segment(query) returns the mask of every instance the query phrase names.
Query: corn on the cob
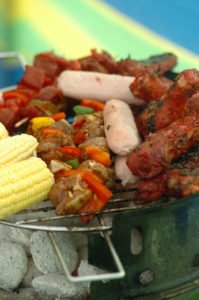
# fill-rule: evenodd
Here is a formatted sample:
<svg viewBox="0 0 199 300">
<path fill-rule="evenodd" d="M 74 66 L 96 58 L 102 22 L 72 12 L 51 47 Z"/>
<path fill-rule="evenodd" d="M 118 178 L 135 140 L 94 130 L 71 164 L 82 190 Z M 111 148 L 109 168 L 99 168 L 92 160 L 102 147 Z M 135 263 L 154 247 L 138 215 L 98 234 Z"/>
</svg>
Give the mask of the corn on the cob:
<svg viewBox="0 0 199 300">
<path fill-rule="evenodd" d="M 32 158 L 6 165 L 0 168 L 0 219 L 1 219 L 20 211 L 32 205 L 40 202 L 47 199 L 50 190 L 54 183 L 54 179 L 53 175 L 47 167 L 46 165 L 40 158 L 32 157 Z"/>
<path fill-rule="evenodd" d="M 5 164 L 13 162 L 20 161 L 24 159 L 26 159 L 33 155 L 34 151 L 35 151 L 38 144 L 36 138 L 30 135 L 24 134 L 20 134 L 22 135 L 17 135 L 12 137 L 8 137 L 4 139 L 0 140 L 0 167 Z"/>
<path fill-rule="evenodd" d="M 9 136 L 8 132 L 4 125 L 1 123 L 0 124 L 0 140 L 5 138 Z"/>
</svg>

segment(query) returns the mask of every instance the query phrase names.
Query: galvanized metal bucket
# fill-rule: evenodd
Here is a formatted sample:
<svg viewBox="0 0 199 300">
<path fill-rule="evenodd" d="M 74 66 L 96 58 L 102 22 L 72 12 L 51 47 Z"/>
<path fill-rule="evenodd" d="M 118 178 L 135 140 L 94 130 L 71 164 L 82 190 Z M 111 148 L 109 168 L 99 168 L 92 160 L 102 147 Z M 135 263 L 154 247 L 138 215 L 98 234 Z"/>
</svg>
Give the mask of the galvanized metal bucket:
<svg viewBox="0 0 199 300">
<path fill-rule="evenodd" d="M 135 211 L 128 211 L 114 215 L 111 238 L 127 274 L 123 280 L 111 281 L 105 283 L 99 282 L 92 283 L 91 288 L 91 299 L 96 300 L 114 300 L 125 299 L 154 300 L 159 299 L 194 300 L 199 299 L 199 220 L 199 195 L 194 195 L 185 199 L 169 201 L 160 207 L 145 208 Z M 91 263 L 105 269 L 112 270 L 113 268 L 112 261 L 108 254 L 104 239 L 99 236 L 89 236 L 89 259 Z"/>
</svg>

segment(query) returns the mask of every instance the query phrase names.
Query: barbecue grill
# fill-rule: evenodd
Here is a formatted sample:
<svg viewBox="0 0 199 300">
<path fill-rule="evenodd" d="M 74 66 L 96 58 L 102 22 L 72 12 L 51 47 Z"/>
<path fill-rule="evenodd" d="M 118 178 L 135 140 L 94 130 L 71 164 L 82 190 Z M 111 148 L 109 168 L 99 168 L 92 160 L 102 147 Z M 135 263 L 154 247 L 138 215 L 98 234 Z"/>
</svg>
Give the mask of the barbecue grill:
<svg viewBox="0 0 199 300">
<path fill-rule="evenodd" d="M 12 217 L 12 221 L 8 219 L 0 222 L 5 225 L 32 230 L 46 231 L 53 245 L 55 254 L 60 261 L 64 273 L 69 281 L 76 282 L 91 281 L 91 300 L 119 300 L 123 299 L 146 300 L 173 299 L 180 300 L 199 299 L 193 297 L 199 290 L 199 241 L 198 234 L 199 228 L 198 217 L 199 211 L 198 194 L 180 200 L 172 199 L 162 199 L 154 204 L 140 205 L 132 204 L 135 197 L 134 187 L 125 190 L 118 188 L 113 191 L 114 196 L 103 211 L 90 213 L 96 217 L 86 226 L 72 220 L 78 220 L 81 216 L 90 214 L 85 213 L 77 215 L 55 216 L 54 209 L 48 200 L 37 207 L 31 208 Z M 81 276 L 71 275 L 69 270 L 54 237 L 54 232 L 63 232 L 76 234 L 82 232 L 88 234 L 88 257 L 90 263 L 105 270 L 104 274 Z M 16 57 L 20 59 L 22 65 L 24 60 L 16 53 L 8 54 L 4 53 L 0 58 Z M 46 217 L 37 217 L 38 213 L 51 213 Z M 32 217 L 35 213 L 36 218 Z"/>
<path fill-rule="evenodd" d="M 103 211 L 91 213 L 97 217 L 88 226 L 82 225 L 66 225 L 68 221 L 79 218 L 87 213 L 76 215 L 42 217 L 29 219 L 28 215 L 31 211 L 31 216 L 40 212 L 55 212 L 49 202 L 44 202 L 41 207 L 27 210 L 16 215 L 16 221 L 0 221 L 1 224 L 34 230 L 46 231 L 50 237 L 54 250 L 60 261 L 64 273 L 69 281 L 78 282 L 91 281 L 91 299 L 97 300 L 102 299 L 112 300 L 129 299 L 139 300 L 172 299 L 187 299 L 199 290 L 199 256 L 198 249 L 199 241 L 197 233 L 199 229 L 198 218 L 199 207 L 196 195 L 180 200 L 171 199 L 144 206 L 132 204 L 133 193 L 130 189 L 125 191 L 116 191 L 114 197 Z M 81 232 L 88 234 L 88 254 L 90 263 L 104 269 L 107 273 L 96 275 L 89 275 L 80 277 L 71 275 L 52 233 L 59 231 L 76 234 Z M 57 224 L 64 219 L 66 224 Z"/>
</svg>

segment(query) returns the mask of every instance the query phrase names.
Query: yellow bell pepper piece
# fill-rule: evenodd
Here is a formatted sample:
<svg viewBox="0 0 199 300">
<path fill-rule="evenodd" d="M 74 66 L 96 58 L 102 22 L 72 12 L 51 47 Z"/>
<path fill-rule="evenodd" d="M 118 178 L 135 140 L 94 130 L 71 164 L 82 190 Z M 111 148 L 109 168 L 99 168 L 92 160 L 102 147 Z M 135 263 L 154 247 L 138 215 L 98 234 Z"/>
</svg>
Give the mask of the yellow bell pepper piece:
<svg viewBox="0 0 199 300">
<path fill-rule="evenodd" d="M 36 117 L 31 120 L 31 126 L 32 130 L 34 133 L 39 130 L 39 129 L 43 127 L 47 127 L 51 126 L 56 122 L 50 117 Z"/>
</svg>

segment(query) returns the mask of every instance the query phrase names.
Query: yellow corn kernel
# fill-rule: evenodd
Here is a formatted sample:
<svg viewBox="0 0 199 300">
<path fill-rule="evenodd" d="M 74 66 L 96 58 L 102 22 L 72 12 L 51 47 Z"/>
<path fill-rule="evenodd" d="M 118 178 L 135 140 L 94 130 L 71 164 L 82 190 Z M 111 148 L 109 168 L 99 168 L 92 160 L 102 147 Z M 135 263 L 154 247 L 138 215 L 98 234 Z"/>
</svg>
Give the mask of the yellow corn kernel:
<svg viewBox="0 0 199 300">
<path fill-rule="evenodd" d="M 18 135 L 10 137 L 0 140 L 0 167 L 5 164 L 9 163 L 23 160 L 28 158 L 32 156 L 38 144 L 36 138 L 30 135 L 24 134 L 20 134 L 22 135 Z"/>
<path fill-rule="evenodd" d="M 56 122 L 50 117 L 36 117 L 32 119 L 30 123 L 31 128 L 34 134 L 35 133 L 39 130 L 39 129 L 43 127 L 47 127 L 51 126 Z"/>
<path fill-rule="evenodd" d="M 9 136 L 8 132 L 4 125 L 1 123 L 0 124 L 0 140 L 5 138 Z"/>
<path fill-rule="evenodd" d="M 36 157 L 33 157 L 28 159 L 10 164 L 0 167 L 0 219 L 1 219 L 25 209 L 32 205 L 40 202 L 47 199 L 49 194 L 50 190 L 54 183 L 54 179 L 53 175 L 47 167 L 45 163 L 41 159 Z"/>
</svg>

